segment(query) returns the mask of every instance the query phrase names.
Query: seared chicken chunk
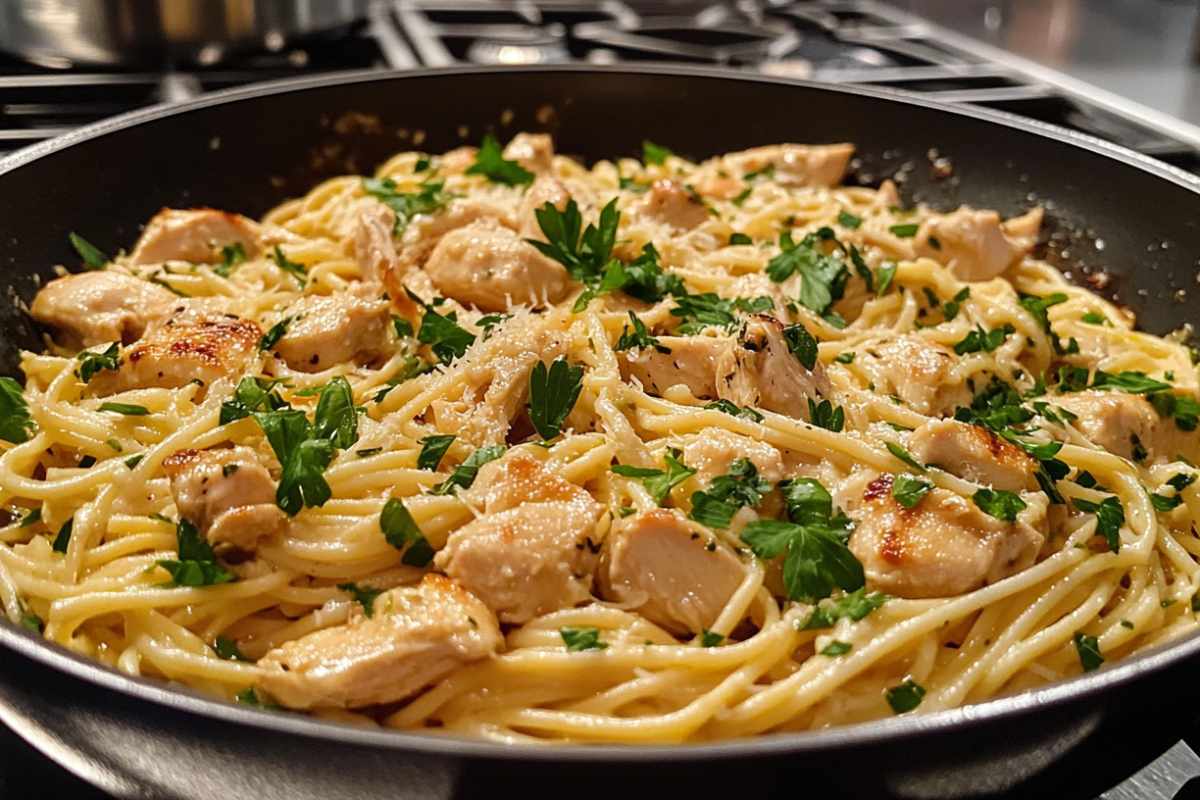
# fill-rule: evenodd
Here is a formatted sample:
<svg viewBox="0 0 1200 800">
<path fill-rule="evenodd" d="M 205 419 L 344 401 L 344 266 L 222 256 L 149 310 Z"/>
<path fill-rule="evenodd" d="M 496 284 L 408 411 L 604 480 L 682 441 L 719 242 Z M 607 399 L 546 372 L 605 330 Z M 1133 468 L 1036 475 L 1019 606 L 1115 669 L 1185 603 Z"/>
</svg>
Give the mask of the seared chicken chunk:
<svg viewBox="0 0 1200 800">
<path fill-rule="evenodd" d="M 503 150 L 503 155 L 505 159 L 516 161 L 524 168 L 537 174 L 545 173 L 551 170 L 553 163 L 554 150 L 552 137 L 547 134 L 533 134 L 521 132 L 514 137 Z"/>
<path fill-rule="evenodd" d="M 553 473 L 534 457 L 519 453 L 484 466 L 466 499 L 483 499 L 485 514 L 452 533 L 434 564 L 493 609 L 501 622 L 519 624 L 544 614 L 588 601 L 600 544 L 595 525 L 604 509 L 584 490 Z"/>
<path fill-rule="evenodd" d="M 770 167 L 774 167 L 774 180 L 783 186 L 807 186 L 831 188 L 840 184 L 845 174 L 854 149 L 851 144 L 817 145 L 780 144 L 760 147 L 726 155 L 722 160 L 726 171 L 738 175 L 762 172 Z"/>
<path fill-rule="evenodd" d="M 133 251 L 130 263 L 137 266 L 176 260 L 198 263 L 214 263 L 220 261 L 222 247 L 241 244 L 248 259 L 257 257 L 260 251 L 261 226 L 249 218 L 236 214 L 206 208 L 190 210 L 163 209 L 148 224 Z"/>
<path fill-rule="evenodd" d="M 178 388 L 198 380 L 206 387 L 219 378 L 235 377 L 245 374 L 257 357 L 262 330 L 252 320 L 224 318 L 187 324 L 164 324 L 122 353 L 120 366 L 116 372 L 104 371 L 93 377 L 91 388 L 99 394 L 151 387 Z"/>
<path fill-rule="evenodd" d="M 754 406 L 803 420 L 809 420 L 808 399 L 833 398 L 833 391 L 821 362 L 817 361 L 810 372 L 790 350 L 784 337 L 782 324 L 775 319 L 764 315 L 752 315 L 746 323 L 735 347 L 729 349 L 717 362 L 717 393 L 720 398 L 729 400 L 739 406 Z"/>
<path fill-rule="evenodd" d="M 370 617 L 356 606 L 348 623 L 311 633 L 268 652 L 257 664 L 262 670 L 258 683 L 276 702 L 293 709 L 352 708 L 395 702 L 411 697 L 461 665 L 493 656 L 504 644 L 495 616 L 482 602 L 447 578 L 429 573 L 420 584 L 393 589 L 376 597 Z"/>
<path fill-rule="evenodd" d="M 355 257 L 364 281 L 372 283 L 383 282 L 384 276 L 395 273 L 402 278 L 402 274 L 398 262 L 398 256 L 393 235 L 396 218 L 394 212 L 386 205 L 376 202 L 362 202 L 359 213 L 355 241 Z"/>
<path fill-rule="evenodd" d="M 171 488 L 180 516 L 191 521 L 218 553 L 228 549 L 250 551 L 261 537 L 271 535 L 281 528 L 286 519 L 275 503 L 276 484 L 255 452 L 240 446 L 229 449 L 199 450 L 189 449 L 176 452 L 164 460 L 162 465 L 171 482 Z"/>
<path fill-rule="evenodd" d="M 571 198 L 571 194 L 565 185 L 558 179 L 547 174 L 536 179 L 521 203 L 518 213 L 520 221 L 520 232 L 522 237 L 546 241 L 537 218 L 536 212 L 548 203 L 560 211 L 564 211 Z"/>
<path fill-rule="evenodd" d="M 1024 256 L 1026 248 L 1006 237 L 997 212 L 976 210 L 964 206 L 949 214 L 932 217 L 922 222 L 913 241 L 915 255 L 930 258 L 943 264 L 963 281 L 986 281 L 998 276 Z"/>
<path fill-rule="evenodd" d="M 1037 463 L 1023 448 L 982 427 L 951 420 L 933 420 L 915 430 L 909 442 L 909 452 L 919 462 L 935 465 L 961 478 L 998 489 L 1016 492 L 1037 489 L 1036 473 Z"/>
<path fill-rule="evenodd" d="M 733 553 L 687 521 L 679 511 L 671 509 L 656 509 L 641 512 L 615 523 L 606 548 L 605 559 L 607 568 L 601 570 L 599 577 L 603 597 L 638 613 L 674 634 L 697 633 L 712 626 L 747 574 L 746 569 Z"/>
<path fill-rule="evenodd" d="M 775 484 L 784 478 L 782 455 L 779 450 L 772 445 L 718 428 L 709 428 L 691 438 L 682 449 L 682 462 L 697 471 L 696 477 L 702 482 L 709 482 L 715 477 L 728 474 L 734 462 L 741 459 L 746 459 L 753 463 L 759 475 Z"/>
<path fill-rule="evenodd" d="M 115 341 L 129 344 L 142 336 L 147 327 L 153 320 L 169 311 L 178 298 L 166 289 L 141 279 L 117 271 L 103 270 L 64 276 L 47 283 L 37 294 L 29 311 L 33 318 L 61 335 L 64 346 L 84 348 Z"/>
<path fill-rule="evenodd" d="M 1173 419 L 1161 417 L 1144 396 L 1117 392 L 1086 391 L 1074 394 L 1065 394 L 1054 397 L 1053 404 L 1075 414 L 1078 418 L 1070 423 L 1090 441 L 1108 452 L 1131 460 L 1139 445 L 1147 451 L 1147 462 L 1162 460 L 1170 461 L 1181 455 L 1193 461 L 1200 457 L 1200 432 L 1186 432 L 1178 428 Z"/>
<path fill-rule="evenodd" d="M 674 180 L 662 179 L 654 182 L 649 191 L 630 206 L 630 216 L 636 219 L 644 219 L 669 225 L 679 230 L 689 230 L 703 223 L 708 218 L 709 214 L 699 196 L 683 187 Z"/>
<path fill-rule="evenodd" d="M 1046 536 L 1038 529 L 1045 525 L 1045 501 L 1043 495 L 1032 495 L 1042 502 L 1026 498 L 1030 507 L 1012 523 L 1004 523 L 982 512 L 971 500 L 940 488 L 931 491 L 909 510 L 892 497 L 893 476 L 885 474 L 866 486 L 862 506 L 852 514 L 857 524 L 848 545 L 864 568 L 870 589 L 906 598 L 928 598 L 960 595 L 1018 573 L 1033 564 Z"/>
<path fill-rule="evenodd" d="M 334 295 L 306 295 L 287 308 L 284 316 L 293 318 L 272 351 L 294 369 L 306 372 L 314 372 L 359 358 L 367 362 L 383 354 L 390 317 L 388 304 L 384 301 L 364 299 L 348 292 L 341 292 Z"/>
<path fill-rule="evenodd" d="M 637 379 L 649 393 L 661 396 L 666 389 L 682 383 L 698 399 L 717 399 L 716 376 L 718 360 L 734 346 L 733 340 L 727 337 L 691 336 L 686 337 L 658 336 L 659 348 L 649 347 L 628 350 L 618 353 L 619 364 L 625 380 Z"/>
<path fill-rule="evenodd" d="M 510 229 L 473 225 L 447 233 L 437 244 L 425 265 L 425 270 L 442 294 L 490 313 L 506 311 L 515 305 L 526 304 L 541 307 L 561 301 L 568 291 L 570 279 L 565 267 L 543 255 Z"/>
<path fill-rule="evenodd" d="M 858 348 L 857 366 L 868 374 L 878 394 L 894 394 L 915 411 L 922 414 L 950 414 L 956 407 L 969 405 L 974 394 L 971 388 L 959 382 L 951 382 L 951 367 L 956 357 L 948 347 L 918 333 L 910 333 L 875 345 Z"/>
</svg>

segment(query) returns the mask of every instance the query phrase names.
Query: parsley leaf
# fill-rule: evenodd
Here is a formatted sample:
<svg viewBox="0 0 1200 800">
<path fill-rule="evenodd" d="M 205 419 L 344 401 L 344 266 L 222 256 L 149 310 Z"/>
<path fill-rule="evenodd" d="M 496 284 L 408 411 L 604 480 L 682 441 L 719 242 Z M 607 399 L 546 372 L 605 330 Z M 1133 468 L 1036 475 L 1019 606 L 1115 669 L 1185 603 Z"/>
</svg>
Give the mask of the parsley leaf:
<svg viewBox="0 0 1200 800">
<path fill-rule="evenodd" d="M 1091 388 L 1108 388 L 1117 390 L 1122 392 L 1135 394 L 1167 391 L 1173 388 L 1170 384 L 1147 377 L 1144 373 L 1136 371 L 1126 371 L 1116 374 L 1111 374 L 1097 370 L 1093 376 Z"/>
<path fill-rule="evenodd" d="M 830 400 L 823 400 L 818 404 L 811 398 L 807 398 L 811 423 L 815 426 L 835 432 L 839 432 L 843 430 L 845 418 L 845 413 L 842 406 L 834 407 Z"/>
<path fill-rule="evenodd" d="M 910 679 L 897 686 L 889 688 L 885 691 L 885 696 L 889 705 L 896 714 L 903 714 L 911 711 L 918 707 L 926 694 L 926 690 L 920 685 Z"/>
<path fill-rule="evenodd" d="M 891 599 L 889 595 L 878 593 L 867 594 L 864 587 L 826 605 L 818 605 L 809 617 L 797 626 L 800 631 L 832 627 L 840 618 L 848 618 L 855 622 L 859 621 Z"/>
<path fill-rule="evenodd" d="M 749 459 L 741 458 L 731 463 L 729 474 L 715 477 L 706 492 L 694 492 L 691 498 L 693 508 L 689 518 L 713 528 L 724 529 L 728 527 L 738 508 L 748 506 L 756 508 L 761 507 L 763 495 L 772 489 L 771 482 L 759 476 L 756 467 Z"/>
<path fill-rule="evenodd" d="M 915 460 L 904 448 L 897 444 L 892 442 L 886 442 L 885 445 L 888 451 L 896 458 L 908 466 L 920 472 L 927 472 L 927 468 Z"/>
<path fill-rule="evenodd" d="M 407 566 L 422 567 L 427 566 L 434 556 L 434 550 L 401 500 L 396 498 L 389 498 L 385 504 L 380 516 L 380 525 L 386 541 L 396 549 L 404 551 L 401 562 Z"/>
<path fill-rule="evenodd" d="M 852 351 L 844 352 L 835 357 L 835 362 L 843 364 L 852 364 L 856 357 L 856 352 Z"/>
<path fill-rule="evenodd" d="M 73 528 L 73 517 L 71 517 L 61 526 L 52 544 L 52 551 L 60 553 L 66 553 L 68 549 L 72 534 Z"/>
<path fill-rule="evenodd" d="M 643 143 L 643 160 L 645 164 L 663 165 L 667 157 L 674 154 L 670 149 L 656 145 L 646 139 Z"/>
<path fill-rule="evenodd" d="M 791 275 L 798 272 L 802 279 L 799 302 L 820 315 L 825 315 L 833 303 L 843 297 L 850 273 L 844 261 L 825 253 L 820 246 L 820 242 L 831 240 L 837 242 L 832 230 L 826 227 L 806 235 L 799 244 L 795 243 L 789 230 L 780 234 L 779 245 L 782 252 L 768 263 L 767 274 L 776 283 L 784 281 Z"/>
<path fill-rule="evenodd" d="M 965 338 L 953 346 L 955 353 L 961 355 L 983 351 L 989 353 L 994 352 L 999 346 L 1003 344 L 1008 335 L 1015 333 L 1015 328 L 1010 324 L 1006 324 L 1002 328 L 985 331 L 982 327 L 977 325 L 975 329 L 969 332 Z"/>
<path fill-rule="evenodd" d="M 728 244 L 732 246 L 735 245 L 748 245 L 753 244 L 753 240 L 747 234 L 736 232 L 730 235 Z"/>
<path fill-rule="evenodd" d="M 665 457 L 666 470 L 660 470 L 648 468 L 642 468 L 626 465 L 614 465 L 610 470 L 615 474 L 625 477 L 639 478 L 656 503 L 661 506 L 670 491 L 696 473 L 695 469 L 688 467 L 670 454 Z"/>
<path fill-rule="evenodd" d="M 28 441 L 30 433 L 33 429 L 33 422 L 20 384 L 14 379 L 7 377 L 0 377 L 0 439 L 15 444 L 20 444 Z"/>
<path fill-rule="evenodd" d="M 314 421 L 310 437 L 330 440 L 337 448 L 348 449 L 358 439 L 357 426 L 357 413 L 353 401 L 353 392 L 347 380 L 342 376 L 336 376 L 323 386 L 318 388 L 320 396 L 314 415 Z"/>
<path fill-rule="evenodd" d="M 239 242 L 235 242 L 234 244 L 225 246 L 221 248 L 221 252 L 222 260 L 212 266 L 213 272 L 221 277 L 228 278 L 234 268 L 246 262 L 247 258 L 243 245 Z"/>
<path fill-rule="evenodd" d="M 670 349 L 661 345 L 658 339 L 650 335 L 646 325 L 630 310 L 628 315 L 633 326 L 632 333 L 628 326 L 623 326 L 622 333 L 614 346 L 614 350 L 619 351 L 652 347 L 660 353 L 669 354 Z"/>
<path fill-rule="evenodd" d="M 828 657 L 838 657 L 844 655 L 852 650 L 853 645 L 849 643 L 838 640 L 834 640 L 818 653 Z"/>
<path fill-rule="evenodd" d="M 456 437 L 455 435 L 431 435 L 417 441 L 423 447 L 418 455 L 417 466 L 420 470 L 436 471 L 441 460 Z"/>
<path fill-rule="evenodd" d="M 238 576 L 222 567 L 217 561 L 209 544 L 201 539 L 195 526 L 189 520 L 181 518 L 176 524 L 176 532 L 178 547 L 178 560 L 161 560 L 156 563 L 169 573 L 172 579 L 166 586 L 204 587 L 236 581 Z"/>
<path fill-rule="evenodd" d="M 1098 637 L 1086 635 L 1076 630 L 1073 639 L 1083 672 L 1089 672 L 1098 669 L 1106 660 L 1100 651 Z"/>
<path fill-rule="evenodd" d="M 457 312 L 452 311 L 446 315 L 438 314 L 434 307 L 406 288 L 409 298 L 421 305 L 425 310 L 417 336 L 418 341 L 430 345 L 433 352 L 443 364 L 450 364 L 455 358 L 463 357 L 467 348 L 475 342 L 477 336 L 457 325 Z"/>
<path fill-rule="evenodd" d="M 764 418 L 757 410 L 750 406 L 739 408 L 737 405 L 726 399 L 721 399 L 704 405 L 704 410 L 717 410 L 735 417 L 748 420 L 754 422 L 762 422 Z"/>
<path fill-rule="evenodd" d="M 728 330 L 736 324 L 736 319 L 732 313 L 736 307 L 736 300 L 720 298 L 716 293 L 704 293 L 700 294 L 675 295 L 676 307 L 670 310 L 671 315 L 684 320 L 676 331 L 683 335 L 695 335 L 708 326 L 722 327 Z"/>
<path fill-rule="evenodd" d="M 601 211 L 598 228 L 589 224 L 581 237 L 582 217 L 574 200 L 569 200 L 565 209 L 560 212 L 554 205 L 547 203 L 535 212 L 539 226 L 547 242 L 527 238 L 529 243 L 545 255 L 565 266 L 572 278 L 586 283 L 598 280 L 602 275 L 603 269 L 608 262 L 615 239 L 620 215 L 614 198 Z"/>
<path fill-rule="evenodd" d="M 1170 511 L 1182 504 L 1183 500 L 1177 495 L 1170 496 L 1157 493 L 1151 493 L 1150 496 L 1153 508 L 1158 512 L 1163 513 Z"/>
<path fill-rule="evenodd" d="M 895 262 L 889 262 L 880 266 L 877 275 L 877 287 L 876 291 L 877 297 L 882 297 L 887 291 L 893 281 L 894 277 L 899 265 Z"/>
<path fill-rule="evenodd" d="M 597 628 L 577 626 L 565 626 L 560 629 L 560 634 L 568 652 L 577 652 L 589 650 L 602 650 L 608 647 L 608 643 L 599 640 L 600 632 Z"/>
<path fill-rule="evenodd" d="M 116 371 L 120 364 L 119 354 L 120 350 L 120 344 L 113 342 L 102 353 L 91 350 L 85 350 L 79 353 L 76 358 L 81 363 L 74 373 L 81 380 L 86 383 L 90 381 L 95 374 L 103 370 L 109 370 Z"/>
<path fill-rule="evenodd" d="M 349 594 L 355 602 L 359 603 L 366 617 L 371 619 L 375 612 L 375 602 L 379 595 L 383 594 L 385 590 L 376 588 L 360 587 L 355 583 L 351 582 L 337 584 L 338 589 Z"/>
<path fill-rule="evenodd" d="M 1019 301 L 1019 305 L 1036 320 L 1040 328 L 1047 334 L 1051 332 L 1047 311 L 1051 307 L 1066 302 L 1069 297 L 1064 293 L 1055 293 L 1044 297 L 1025 295 Z"/>
<path fill-rule="evenodd" d="M 584 370 L 582 366 L 569 364 L 564 358 L 557 358 L 548 370 L 544 362 L 539 361 L 533 368 L 530 378 L 530 397 L 529 410 L 530 420 L 538 434 L 547 441 L 559 435 L 564 421 L 576 403 L 581 392 Z"/>
<path fill-rule="evenodd" d="M 222 403 L 219 424 L 224 425 L 250 416 L 252 412 L 262 410 L 278 410 L 291 407 L 273 389 L 277 382 L 261 378 L 243 378 L 236 387 L 233 399 Z"/>
<path fill-rule="evenodd" d="M 919 224 L 899 224 L 888 227 L 888 231 L 899 238 L 911 238 L 915 236 L 919 228 Z"/>
<path fill-rule="evenodd" d="M 934 488 L 932 484 L 928 482 L 907 474 L 902 474 L 895 477 L 892 489 L 892 496 L 904 507 L 910 509 L 916 506 L 926 494 Z"/>
<path fill-rule="evenodd" d="M 1018 514 L 1028 506 L 1016 493 L 1005 490 L 996 490 L 981 488 L 974 494 L 972 499 L 978 508 L 987 514 L 1003 522 L 1014 522 Z"/>
<path fill-rule="evenodd" d="M 283 469 L 276 494 L 276 505 L 290 516 L 294 516 L 304 507 L 316 507 L 324 505 L 333 494 L 323 475 L 333 458 L 333 442 L 328 439 L 310 438 L 312 429 L 303 411 L 289 409 L 278 411 L 257 411 L 252 414 L 266 435 Z"/>
<path fill-rule="evenodd" d="M 307 283 L 308 273 L 303 265 L 289 260 L 282 251 L 279 245 L 275 245 L 272 251 L 272 257 L 278 268 L 296 279 L 300 287 L 304 288 Z"/>
<path fill-rule="evenodd" d="M 260 351 L 267 351 L 272 349 L 286 333 L 288 326 L 298 318 L 295 315 L 282 318 L 263 334 L 258 341 L 257 346 Z"/>
<path fill-rule="evenodd" d="M 235 699 L 238 704 L 273 711 L 283 711 L 282 707 L 262 700 L 258 694 L 255 687 L 252 686 L 235 695 Z"/>
<path fill-rule="evenodd" d="M 719 646 L 727 639 L 724 635 L 710 631 L 702 628 L 700 638 L 702 647 L 707 648 Z"/>
<path fill-rule="evenodd" d="M 862 217 L 855 215 L 845 210 L 840 210 L 837 218 L 838 224 L 845 228 L 852 230 L 857 230 L 861 225 L 863 220 Z"/>
<path fill-rule="evenodd" d="M 102 412 L 111 412 L 129 416 L 145 416 L 151 413 L 146 407 L 140 405 L 111 402 L 105 402 L 100 404 L 98 410 Z"/>
<path fill-rule="evenodd" d="M 1179 472 L 1166 481 L 1166 485 L 1170 486 L 1180 492 L 1193 484 L 1197 479 L 1197 475 L 1193 473 Z"/>
<path fill-rule="evenodd" d="M 455 468 L 446 480 L 429 492 L 435 495 L 446 495 L 451 494 L 458 488 L 469 488 L 473 482 L 480 467 L 489 462 L 499 458 L 505 453 L 505 447 L 500 445 L 482 447 L 476 450 L 462 462 L 462 464 Z"/>
<path fill-rule="evenodd" d="M 1094 514 L 1097 520 L 1096 533 L 1104 537 L 1109 547 L 1114 553 L 1119 552 L 1120 546 L 1119 532 L 1126 520 L 1124 509 L 1119 499 L 1115 496 L 1108 496 L 1098 503 L 1081 499 L 1073 499 L 1073 505 L 1080 511 Z"/>
<path fill-rule="evenodd" d="M 104 268 L 109 261 L 108 257 L 96 247 L 73 231 L 68 234 L 69 241 L 73 248 L 82 259 L 85 265 L 92 270 L 99 270 Z"/>
<path fill-rule="evenodd" d="M 252 663 L 252 660 L 243 654 L 237 644 L 225 636 L 221 635 L 215 638 L 213 646 L 213 650 L 220 659 Z"/>
<path fill-rule="evenodd" d="M 453 196 L 442 192 L 444 182 L 425 182 L 420 185 L 421 191 L 417 193 L 396 193 L 396 182 L 389 178 L 376 179 L 372 178 L 363 178 L 363 186 L 366 193 L 388 206 L 395 214 L 393 237 L 399 237 L 412 219 L 419 214 L 432 214 L 442 209 Z"/>
<path fill-rule="evenodd" d="M 1161 418 L 1173 418 L 1176 425 L 1179 429 L 1188 432 L 1196 430 L 1200 417 L 1200 403 L 1195 398 L 1166 392 L 1156 392 L 1147 395 L 1147 399 L 1154 407 Z"/>
<path fill-rule="evenodd" d="M 784 327 L 783 334 L 790 350 L 807 370 L 812 371 L 815 367 L 818 354 L 818 341 L 800 322 Z"/>
<path fill-rule="evenodd" d="M 493 135 L 487 133 L 477 154 L 474 164 L 465 170 L 466 175 L 484 175 L 489 181 L 510 186 L 529 185 L 535 180 L 535 174 L 521 166 L 517 161 L 505 159 L 502 154 L 502 149 Z"/>
</svg>

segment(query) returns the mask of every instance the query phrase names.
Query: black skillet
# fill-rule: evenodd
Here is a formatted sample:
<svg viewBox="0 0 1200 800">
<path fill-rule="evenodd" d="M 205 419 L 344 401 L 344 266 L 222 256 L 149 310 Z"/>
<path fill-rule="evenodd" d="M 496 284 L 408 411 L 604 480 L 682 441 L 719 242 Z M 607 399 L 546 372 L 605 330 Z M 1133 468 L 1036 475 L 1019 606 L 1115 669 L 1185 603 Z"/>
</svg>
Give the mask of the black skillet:
<svg viewBox="0 0 1200 800">
<path fill-rule="evenodd" d="M 97 125 L 0 160 L 0 280 L 27 302 L 55 264 L 77 265 L 66 235 L 74 230 L 110 254 L 132 245 L 141 224 L 162 207 L 212 206 L 255 216 L 335 173 L 369 172 L 390 153 L 405 149 L 440 152 L 494 131 L 502 141 L 519 130 L 548 130 L 562 152 L 595 159 L 639 155 L 645 138 L 696 158 L 771 142 L 855 142 L 860 156 L 852 180 L 869 184 L 899 174 L 907 202 L 922 200 L 946 210 L 964 203 L 1014 214 L 1043 203 L 1051 218 L 1050 252 L 1076 274 L 1099 283 L 1138 313 L 1144 328 L 1162 334 L 1200 317 L 1196 270 L 1200 247 L 1200 180 L 1110 144 L 1013 117 L 889 94 L 692 69 L 554 69 L 457 69 L 402 75 L 335 76 L 232 91 L 167 109 L 151 109 Z M 322 723 L 301 716 L 236 707 L 149 681 L 131 679 L 0 623 L 0 719 L 70 770 L 123 797 L 335 798 L 734 797 L 1090 797 L 1117 783 L 1164 751 L 1200 713 L 1200 694 L 1195 689 L 1200 639 L 1195 637 L 1041 690 L 954 711 L 815 732 L 691 747 L 515 747 Z M 0 372 L 15 374 L 19 348 L 38 348 L 35 332 L 12 301 L 0 305 Z M 930 150 L 951 160 L 952 174 L 931 167 Z"/>
</svg>

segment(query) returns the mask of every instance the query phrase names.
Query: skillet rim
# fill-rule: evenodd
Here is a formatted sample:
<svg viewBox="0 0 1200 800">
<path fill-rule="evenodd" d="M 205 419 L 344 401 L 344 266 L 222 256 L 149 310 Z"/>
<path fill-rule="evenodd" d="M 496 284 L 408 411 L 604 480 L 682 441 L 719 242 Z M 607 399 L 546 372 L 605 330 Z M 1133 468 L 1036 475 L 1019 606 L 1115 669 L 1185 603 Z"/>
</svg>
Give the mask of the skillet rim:
<svg viewBox="0 0 1200 800">
<path fill-rule="evenodd" d="M 697 744 L 510 744 L 383 728 L 372 728 L 292 714 L 264 711 L 222 701 L 186 687 L 142 677 L 129 676 L 5 621 L 0 621 L 0 647 L 100 689 L 141 700 L 167 711 L 190 713 L 213 720 L 314 739 L 448 757 L 538 762 L 681 763 L 738 756 L 766 757 L 884 743 L 895 738 L 942 733 L 1019 717 L 1113 691 L 1189 660 L 1200 660 L 1200 631 L 1121 660 L 1105 668 L 1020 693 L 926 715 L 907 715 L 838 727 Z M 158 119 L 222 104 L 333 86 L 448 76 L 569 73 L 666 76 L 801 87 L 809 90 L 881 100 L 983 121 L 1085 149 L 1200 194 L 1200 177 L 1100 138 L 1006 112 L 952 104 L 903 90 L 831 84 L 750 73 L 715 67 L 672 65 L 590 65 L 568 64 L 495 67 L 461 66 L 393 71 L 363 70 L 265 82 L 208 93 L 183 103 L 154 105 L 97 122 L 0 157 L 0 176 L 71 146 Z"/>
</svg>

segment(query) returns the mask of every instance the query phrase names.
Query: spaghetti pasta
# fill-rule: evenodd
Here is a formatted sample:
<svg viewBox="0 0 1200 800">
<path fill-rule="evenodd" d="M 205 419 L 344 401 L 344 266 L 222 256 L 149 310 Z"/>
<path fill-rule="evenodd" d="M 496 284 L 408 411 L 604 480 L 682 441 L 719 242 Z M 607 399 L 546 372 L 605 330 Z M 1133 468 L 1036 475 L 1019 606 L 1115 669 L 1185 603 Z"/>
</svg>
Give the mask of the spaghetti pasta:
<svg viewBox="0 0 1200 800">
<path fill-rule="evenodd" d="M 10 620 L 129 674 L 154 676 L 234 701 L 299 708 L 327 718 L 517 742 L 692 742 L 807 729 L 952 708 L 1063 679 L 1196 630 L 1200 568 L 1196 356 L 1181 342 L 1136 331 L 1131 316 L 1031 256 L 1042 212 L 1004 221 L 993 211 L 903 209 L 894 186 L 842 187 L 850 146 L 774 145 L 693 163 L 663 150 L 590 167 L 551 152 L 549 138 L 521 134 L 502 151 L 494 140 L 434 157 L 402 152 L 369 177 L 337 177 L 258 221 L 209 209 L 161 212 L 128 255 L 45 286 L 30 310 L 51 332 L 45 353 L 24 354 L 25 386 L 0 385 L 13 414 L 0 427 L 0 605 Z"/>
</svg>

